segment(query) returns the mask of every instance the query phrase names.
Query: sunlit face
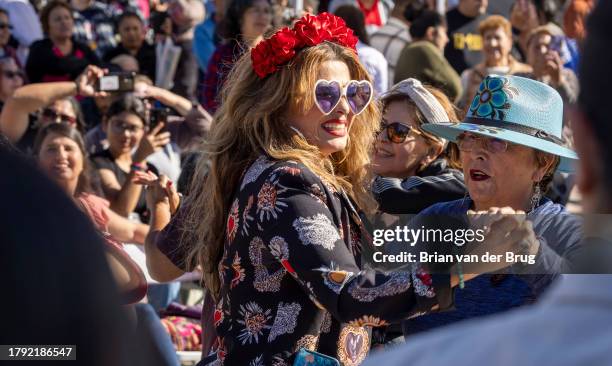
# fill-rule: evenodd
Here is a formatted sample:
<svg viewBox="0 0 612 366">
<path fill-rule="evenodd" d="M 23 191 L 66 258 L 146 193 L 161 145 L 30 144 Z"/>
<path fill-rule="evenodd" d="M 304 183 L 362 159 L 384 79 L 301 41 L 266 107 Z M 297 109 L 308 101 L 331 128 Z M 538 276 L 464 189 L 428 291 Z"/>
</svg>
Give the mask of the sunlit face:
<svg viewBox="0 0 612 366">
<path fill-rule="evenodd" d="M 84 157 L 77 143 L 73 140 L 67 137 L 57 134 L 51 133 L 43 139 L 38 157 L 39 164 L 49 177 L 61 186 L 77 181 L 83 171 L 84 163 Z"/>
<path fill-rule="evenodd" d="M 407 136 L 403 143 L 397 143 L 391 142 L 388 138 L 386 130 L 382 130 L 378 135 L 375 144 L 374 154 L 372 164 L 372 168 L 375 174 L 386 177 L 406 178 L 415 175 L 430 147 L 424 137 L 413 131 L 418 128 L 418 123 L 416 120 L 416 112 L 414 106 L 404 101 L 394 101 L 387 106 L 384 113 L 382 123 L 386 125 L 398 122 L 413 129 Z"/>
<path fill-rule="evenodd" d="M 24 82 L 24 77 L 23 73 L 12 58 L 8 58 L 2 62 L 0 69 L 2 70 L 2 74 L 0 76 L 0 100 L 6 101 L 10 96 L 12 96 L 16 89 L 22 86 Z"/>
<path fill-rule="evenodd" d="M 63 7 L 56 7 L 49 13 L 49 37 L 53 39 L 63 39 L 70 38 L 73 32 L 74 24 L 73 18 L 71 12 L 67 9 Z"/>
<path fill-rule="evenodd" d="M 9 40 L 11 34 L 9 17 L 5 14 L 4 13 L 0 13 L 0 47 L 2 47 L 6 46 Z"/>
<path fill-rule="evenodd" d="M 354 119 L 354 115 L 350 109 L 347 99 L 343 96 L 338 104 L 329 115 L 325 115 L 314 105 L 304 114 L 294 111 L 299 108 L 293 108 L 287 116 L 289 125 L 300 131 L 310 144 L 316 145 L 324 156 L 343 150 L 347 145 L 350 127 Z M 351 79 L 350 71 L 346 63 L 342 61 L 335 60 L 322 63 L 317 75 L 317 79 L 334 80 L 339 82 L 343 88 Z M 314 90 L 311 96 L 314 99 Z"/>
<path fill-rule="evenodd" d="M 476 16 L 480 14 L 484 14 L 486 11 L 488 4 L 488 0 L 461 0 L 461 3 L 464 8 L 470 16 Z"/>
<path fill-rule="evenodd" d="M 527 57 L 529 64 L 533 66 L 535 70 L 542 70 L 546 68 L 546 64 L 549 60 L 550 54 L 550 49 L 553 38 L 549 33 L 543 32 L 532 37 L 529 44 L 527 52 Z"/>
<path fill-rule="evenodd" d="M 109 144 L 109 148 L 114 155 L 119 155 L 132 152 L 131 151 L 139 144 L 145 133 L 145 127 L 142 120 L 135 114 L 127 112 L 124 112 L 110 118 L 104 125 L 104 129 L 106 133 Z"/>
<path fill-rule="evenodd" d="M 118 30 L 121 40 L 122 45 L 127 49 L 132 50 L 136 50 L 140 49 L 145 39 L 145 30 L 142 22 L 138 18 L 130 16 L 123 19 L 119 25 Z"/>
<path fill-rule="evenodd" d="M 498 27 L 493 29 L 489 29 L 484 32 L 483 39 L 483 51 L 487 65 L 493 66 L 497 66 L 502 63 L 507 62 L 509 53 L 510 53 L 512 46 L 512 40 L 502 27 Z"/>
<path fill-rule="evenodd" d="M 246 10 L 243 15 L 241 25 L 241 32 L 244 37 L 248 39 L 253 39 L 263 35 L 271 26 L 272 16 L 272 9 L 270 3 L 266 0 L 256 0 L 251 7 Z"/>
<path fill-rule="evenodd" d="M 74 126 L 78 125 L 77 124 L 77 117 L 76 112 L 73 107 L 70 101 L 66 99 L 61 99 L 56 101 L 46 108 L 41 115 L 40 121 L 42 126 L 44 126 L 50 123 L 58 123 L 63 122 L 68 123 Z"/>
<path fill-rule="evenodd" d="M 490 207 L 495 207 L 509 206 L 515 209 L 526 209 L 522 205 L 529 200 L 533 192 L 534 183 L 540 181 L 544 175 L 545 167 L 538 167 L 535 150 L 524 146 L 508 143 L 506 152 L 491 152 L 485 146 L 485 138 L 480 138 L 482 136 L 467 133 L 466 136 L 474 136 L 479 138 L 470 152 L 461 151 L 461 159 L 467 188 L 471 198 L 475 201 L 479 209 L 486 209 Z"/>
<path fill-rule="evenodd" d="M 448 37 L 447 32 L 447 28 L 443 26 L 438 26 L 434 28 L 432 41 L 440 50 L 444 50 L 445 47 L 449 40 Z"/>
</svg>

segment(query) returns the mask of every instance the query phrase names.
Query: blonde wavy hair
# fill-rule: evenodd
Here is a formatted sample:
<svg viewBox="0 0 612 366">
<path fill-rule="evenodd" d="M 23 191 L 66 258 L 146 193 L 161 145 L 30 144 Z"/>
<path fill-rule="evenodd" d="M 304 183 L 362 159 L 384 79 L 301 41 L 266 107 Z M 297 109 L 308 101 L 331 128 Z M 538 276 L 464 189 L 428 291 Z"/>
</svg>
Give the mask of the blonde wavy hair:
<svg viewBox="0 0 612 366">
<path fill-rule="evenodd" d="M 245 53 L 234 66 L 222 90 L 222 104 L 215 116 L 208 140 L 204 146 L 204 158 L 200 160 L 193 178 L 187 205 L 187 212 L 182 231 L 181 244 L 188 250 L 187 265 L 191 270 L 199 265 L 202 271 L 204 284 L 211 292 L 214 298 L 218 299 L 220 288 L 218 265 L 222 258 L 226 222 L 230 207 L 244 170 L 256 159 L 263 154 L 280 161 L 292 160 L 302 163 L 323 180 L 339 189 L 344 190 L 364 211 L 374 211 L 375 203 L 369 192 L 370 174 L 367 168 L 375 131 L 380 119 L 380 112 L 376 103 L 370 103 L 362 113 L 354 118 L 349 131 L 349 138 L 346 148 L 323 158 L 319 150 L 289 128 L 287 112 L 291 110 L 305 113 L 314 107 L 313 90 L 319 69 L 324 62 L 338 60 L 347 64 L 352 79 L 362 80 L 371 78 L 352 50 L 329 42 L 301 50 L 290 63 L 261 80 L 253 70 L 249 51 Z"/>
</svg>

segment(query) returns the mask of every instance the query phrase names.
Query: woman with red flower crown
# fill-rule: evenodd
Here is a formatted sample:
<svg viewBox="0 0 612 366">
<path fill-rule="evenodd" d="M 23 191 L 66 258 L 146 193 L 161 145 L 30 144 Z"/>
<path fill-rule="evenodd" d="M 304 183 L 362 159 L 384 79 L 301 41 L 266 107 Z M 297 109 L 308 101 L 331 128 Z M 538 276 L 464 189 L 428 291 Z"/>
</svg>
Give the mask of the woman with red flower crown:
<svg viewBox="0 0 612 366">
<path fill-rule="evenodd" d="M 429 274 L 417 264 L 405 272 L 385 274 L 361 268 L 361 249 L 370 243 L 360 218 L 361 210 L 371 211 L 375 204 L 368 192 L 369 179 L 366 167 L 380 113 L 372 98 L 372 87 L 367 72 L 359 62 L 355 50 L 356 38 L 340 18 L 324 13 L 317 16 L 306 15 L 291 28 L 284 28 L 265 40 L 238 60 L 227 81 L 206 150 L 211 161 L 199 164 L 188 197 L 177 215 L 182 221 L 182 248 L 191 248 L 183 269 L 201 266 L 206 287 L 210 290 L 217 304 L 213 319 L 218 336 L 217 348 L 208 359 L 211 364 L 242 365 L 291 365 L 296 351 L 305 348 L 335 357 L 344 365 L 358 365 L 366 358 L 370 342 L 370 327 L 379 326 L 417 314 L 445 309 L 452 304 L 451 287 L 460 281 L 454 276 Z"/>
</svg>

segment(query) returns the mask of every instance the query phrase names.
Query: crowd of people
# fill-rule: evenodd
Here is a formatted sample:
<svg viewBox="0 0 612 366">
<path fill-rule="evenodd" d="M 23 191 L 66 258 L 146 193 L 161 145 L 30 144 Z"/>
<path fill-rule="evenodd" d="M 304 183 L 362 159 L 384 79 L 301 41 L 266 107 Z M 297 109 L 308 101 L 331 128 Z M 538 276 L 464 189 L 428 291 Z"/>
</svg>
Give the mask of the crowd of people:
<svg viewBox="0 0 612 366">
<path fill-rule="evenodd" d="M 40 234 L 28 232 L 26 218 L 8 212 L 27 194 L 10 175 L 23 176 L 23 184 L 38 187 L 29 201 L 48 189 L 51 197 L 40 200 L 34 224 L 46 229 L 58 223 L 68 231 L 65 262 L 79 252 L 99 256 L 90 266 L 108 268 L 92 276 L 90 291 L 107 293 L 105 323 L 93 321 L 100 337 L 120 334 L 126 343 L 91 364 L 180 364 L 177 351 L 201 351 L 200 365 L 235 365 L 378 364 L 515 364 L 540 364 L 546 351 L 569 354 L 571 333 L 606 332 L 592 308 L 558 309 L 556 302 L 567 296 L 608 304 L 612 281 L 608 276 L 576 277 L 570 271 L 610 273 L 609 225 L 596 225 L 575 213 L 609 213 L 610 130 L 605 112 L 612 60 L 607 44 L 612 38 L 606 19 L 612 12 L 607 0 L 333 0 L 329 1 L 233 0 L 56 0 L 44 1 L 0 0 L 0 154 L 6 163 L 1 186 L 16 193 L 1 214 L 9 243 L 29 242 L 24 249 L 7 252 L 22 261 L 28 247 L 35 257 Z M 451 264 L 443 268 L 423 262 L 389 268 L 376 267 L 367 257 L 376 250 L 392 256 L 404 250 L 393 242 L 381 249 L 372 245 L 373 228 L 432 224 L 429 217 L 447 217 L 466 214 L 471 222 L 486 225 L 486 250 L 536 256 L 530 268 L 503 262 Z M 205 294 L 197 308 L 186 308 L 179 297 L 183 279 L 196 276 Z M 583 364 L 583 360 L 607 360 L 611 350 L 600 339 L 588 352 L 557 360 L 562 364 Z M 559 335 L 535 352 L 544 319 L 557 322 Z M 506 327 L 513 342 L 506 346 L 495 344 L 494 326 Z M 39 343 L 79 344 L 64 333 Z M 65 299 L 49 304 L 49 313 L 76 298 L 58 291 Z M 90 342 L 83 346 L 87 352 L 109 353 Z M 73 278 L 48 277 L 68 288 Z M 139 264 L 129 247 L 135 247 L 147 260 Z M 56 229 L 50 229 L 50 240 L 62 240 Z M 89 299 L 84 309 L 102 309 Z M 467 342 L 480 342 L 476 353 Z M 73 266 L 80 276 L 87 266 Z"/>
</svg>

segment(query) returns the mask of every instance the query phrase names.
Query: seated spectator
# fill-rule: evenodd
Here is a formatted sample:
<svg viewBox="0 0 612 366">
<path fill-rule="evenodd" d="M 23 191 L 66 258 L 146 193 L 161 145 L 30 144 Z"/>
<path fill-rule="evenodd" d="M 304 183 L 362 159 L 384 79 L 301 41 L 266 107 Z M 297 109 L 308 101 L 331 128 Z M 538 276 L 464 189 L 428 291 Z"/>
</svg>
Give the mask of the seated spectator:
<svg viewBox="0 0 612 366">
<path fill-rule="evenodd" d="M 407 12 L 412 12 L 412 7 L 415 3 L 419 4 L 419 1 L 407 0 L 397 0 L 386 24 L 370 36 L 370 45 L 375 48 L 383 54 L 388 63 L 388 76 L 389 86 L 390 88 L 393 84 L 395 70 L 401 51 L 412 41 L 409 32 L 409 22 L 404 14 Z"/>
<path fill-rule="evenodd" d="M 15 92 L 19 88 L 24 84 L 24 77 L 23 71 L 19 69 L 14 58 L 10 57 L 0 58 L 0 111 L 2 111 L 4 105 L 7 101 Z"/>
<path fill-rule="evenodd" d="M 117 29 L 121 39 L 120 44 L 106 53 L 103 61 L 108 62 L 119 55 L 126 54 L 135 57 L 138 61 L 140 72 L 155 81 L 156 63 L 156 55 L 154 46 L 146 42 L 146 30 L 144 22 L 137 13 L 130 11 L 126 11 L 118 18 L 117 25 Z"/>
<path fill-rule="evenodd" d="M 41 129 L 37 136 L 34 148 L 34 153 L 42 170 L 70 196 L 74 198 L 77 204 L 91 219 L 99 231 L 110 234 L 114 239 L 124 242 L 143 244 L 149 229 L 147 225 L 131 221 L 118 215 L 109 208 L 109 202 L 103 198 L 92 194 L 91 180 L 88 160 L 83 140 L 80 133 L 67 123 L 49 124 Z"/>
<path fill-rule="evenodd" d="M 407 78 L 413 78 L 442 90 L 453 102 L 461 95 L 461 85 L 459 76 L 445 58 L 442 52 L 448 41 L 446 23 L 444 18 L 436 12 L 426 10 L 417 15 L 410 28 L 410 32 L 414 42 L 403 49 L 400 55 L 395 75 L 395 84 Z"/>
<path fill-rule="evenodd" d="M 8 15 L 10 24 L 12 25 L 12 35 L 18 43 L 17 56 L 21 65 L 25 65 L 29 47 L 35 41 L 43 38 L 43 35 L 39 18 L 36 11 L 31 2 L 24 0 L 0 0 L 0 8 L 4 9 Z"/>
<path fill-rule="evenodd" d="M 472 68 L 466 70 L 461 74 L 461 78 L 463 93 L 459 103 L 460 106 L 466 107 L 476 93 L 478 87 L 484 78 L 489 74 L 508 75 L 530 73 L 532 70 L 531 66 L 517 61 L 510 53 L 512 49 L 512 27 L 509 21 L 498 15 L 493 15 L 488 17 L 479 24 L 479 32 L 483 39 L 483 47 L 482 52 L 484 56 L 484 61 Z"/>
<path fill-rule="evenodd" d="M 149 170 L 158 171 L 151 165 L 146 163 L 146 159 L 152 154 L 170 142 L 170 132 L 161 132 L 163 123 L 149 131 L 145 105 L 140 99 L 131 94 L 126 94 L 117 99 L 109 108 L 104 118 L 103 129 L 106 134 L 109 145 L 107 149 L 95 154 L 91 158 L 95 167 L 99 173 L 102 187 L 106 199 L 110 200 L 110 208 L 122 216 L 127 217 L 133 212 L 137 213 L 142 222 L 148 222 L 148 214 L 144 194 L 141 187 L 133 182 L 136 172 Z"/>
<path fill-rule="evenodd" d="M 482 61 L 482 38 L 478 31 L 478 25 L 487 15 L 486 11 L 488 6 L 489 0 L 458 0 L 458 6 L 450 10 L 446 14 L 446 21 L 448 25 L 448 37 L 450 41 L 446 46 L 444 50 L 444 55 L 457 73 L 461 73 L 466 69 L 474 66 Z"/>
<path fill-rule="evenodd" d="M 41 82 L 64 81 L 74 80 L 89 64 L 99 65 L 99 60 L 95 54 L 88 46 L 73 39 L 74 23 L 72 10 L 67 3 L 57 0 L 53 0 L 47 4 L 41 13 L 41 22 L 46 38 L 35 42 L 31 46 L 25 69 L 30 82 L 36 83 Z"/>
<path fill-rule="evenodd" d="M 116 46 L 114 27 L 114 15 L 108 5 L 103 2 L 92 0 L 70 0 L 70 5 L 74 11 L 73 13 L 75 26 L 74 31 L 74 38 L 78 41 L 89 46 L 96 54 L 99 58 L 103 57 L 106 52 Z"/>
<path fill-rule="evenodd" d="M 407 79 L 395 85 L 381 97 L 383 115 L 380 129 L 377 135 L 372 162 L 372 169 L 378 177 L 374 182 L 372 190 L 379 204 L 379 210 L 391 214 L 416 214 L 435 203 L 463 198 L 466 192 L 463 175 L 459 169 L 458 152 L 454 144 L 448 145 L 447 141 L 423 130 L 423 123 L 455 122 L 459 120 L 452 104 L 443 92 L 430 86 L 423 86 L 417 79 Z"/>
<path fill-rule="evenodd" d="M 349 28 L 351 28 L 359 39 L 356 46 L 359 58 L 362 63 L 366 68 L 372 79 L 375 91 L 380 94 L 387 90 L 388 84 L 388 64 L 383 54 L 368 44 L 370 44 L 369 37 L 366 31 L 364 15 L 359 9 L 352 5 L 344 5 L 337 8 L 335 14 L 344 20 Z"/>
<path fill-rule="evenodd" d="M 217 32 L 224 41 L 215 50 L 209 62 L 203 85 L 203 106 L 210 114 L 215 112 L 219 103 L 218 96 L 227 76 L 231 70 L 235 62 L 245 50 L 255 46 L 263 37 L 264 33 L 271 27 L 272 13 L 270 2 L 266 0 L 232 0 L 227 10 L 225 17 L 219 26 Z"/>
<path fill-rule="evenodd" d="M 10 22 L 8 12 L 0 7 L 0 58 L 8 57 L 12 57 L 19 66 L 20 62 L 18 58 L 16 49 L 10 45 L 11 33 L 12 26 Z"/>
<path fill-rule="evenodd" d="M 106 94 L 96 92 L 94 86 L 99 74 L 103 76 L 103 71 L 94 66 L 90 66 L 77 78 L 76 82 L 59 82 L 30 84 L 17 89 L 7 101 L 0 115 L 0 130 L 13 143 L 24 152 L 30 152 L 33 146 L 35 137 L 39 129 L 50 123 L 61 122 L 66 122 L 82 130 L 84 125 L 79 104 L 74 98 L 76 95 L 85 97 L 94 96 L 102 96 Z"/>
<path fill-rule="evenodd" d="M 369 34 L 373 34 L 375 32 L 387 23 L 390 14 L 394 5 L 393 1 L 387 0 L 332 0 L 329 4 L 328 12 L 334 13 L 340 6 L 347 5 L 352 5 L 359 8 L 363 13 L 365 18 L 366 28 Z"/>
</svg>

